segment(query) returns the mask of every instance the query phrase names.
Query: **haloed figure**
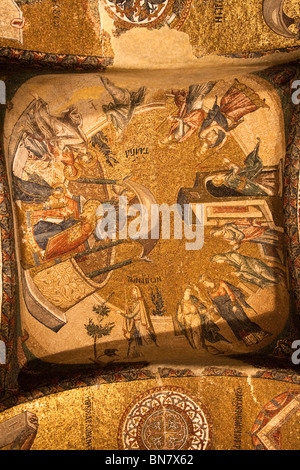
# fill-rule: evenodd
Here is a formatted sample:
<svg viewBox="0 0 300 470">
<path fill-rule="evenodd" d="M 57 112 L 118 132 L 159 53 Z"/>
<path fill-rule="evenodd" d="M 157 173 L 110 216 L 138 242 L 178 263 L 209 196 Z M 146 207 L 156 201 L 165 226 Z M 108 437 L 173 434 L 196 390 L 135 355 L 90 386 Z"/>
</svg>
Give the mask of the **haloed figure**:
<svg viewBox="0 0 300 470">
<path fill-rule="evenodd" d="M 253 310 L 247 302 L 243 293 L 240 289 L 225 281 L 215 281 L 202 276 L 199 281 L 206 287 L 215 308 L 216 313 L 227 322 L 238 341 L 243 341 L 247 347 L 258 343 L 264 339 L 269 334 L 262 329 L 255 323 L 251 321 L 245 313 L 245 309 L 249 309 Z"/>
<path fill-rule="evenodd" d="M 233 250 L 239 249 L 242 243 L 249 242 L 277 247 L 279 246 L 279 238 L 277 232 L 255 220 L 242 220 L 242 219 L 227 223 L 221 226 L 217 226 L 210 230 L 210 236 L 223 239 L 233 246 Z"/>
<path fill-rule="evenodd" d="M 283 272 L 277 268 L 272 268 L 259 259 L 243 255 L 236 252 L 228 252 L 220 254 L 214 256 L 211 261 L 213 263 L 226 263 L 236 269 L 235 275 L 242 281 L 245 281 L 258 286 L 263 289 L 264 288 L 272 287 L 280 283 L 284 278 Z"/>
<path fill-rule="evenodd" d="M 211 320 L 207 317 L 207 308 L 196 296 L 192 295 L 192 288 L 188 287 L 185 290 L 182 298 L 178 305 L 176 315 L 176 319 L 183 333 L 193 349 L 209 349 L 206 343 L 207 340 L 210 343 L 215 343 L 222 340 L 228 342 L 219 332 L 218 326 Z M 216 348 L 210 347 L 211 350 L 214 349 Z"/>
<path fill-rule="evenodd" d="M 142 297 L 140 289 L 136 286 L 134 286 L 131 291 L 131 300 L 124 316 L 123 327 L 124 336 L 129 341 L 127 356 L 132 358 L 141 356 L 141 352 L 140 350 L 142 346 L 153 343 L 156 344 L 156 335 L 149 315 L 145 307 L 144 301 Z"/>
<path fill-rule="evenodd" d="M 200 349 L 204 344 L 201 326 L 200 311 L 205 309 L 204 305 L 199 302 L 199 300 L 191 295 L 192 289 L 187 287 L 184 292 L 183 297 L 181 301 L 178 306 L 176 317 L 179 324 L 183 332 L 193 349 Z"/>
<path fill-rule="evenodd" d="M 258 142 L 254 150 L 246 157 L 242 166 L 240 167 L 226 158 L 223 159 L 224 163 L 228 165 L 228 171 L 225 173 L 218 173 L 212 177 L 212 181 L 215 187 L 223 187 L 223 186 L 235 191 L 241 195 L 248 196 L 277 196 L 277 170 L 265 171 L 262 160 L 259 155 L 259 148 L 260 140 L 258 137 Z"/>
</svg>

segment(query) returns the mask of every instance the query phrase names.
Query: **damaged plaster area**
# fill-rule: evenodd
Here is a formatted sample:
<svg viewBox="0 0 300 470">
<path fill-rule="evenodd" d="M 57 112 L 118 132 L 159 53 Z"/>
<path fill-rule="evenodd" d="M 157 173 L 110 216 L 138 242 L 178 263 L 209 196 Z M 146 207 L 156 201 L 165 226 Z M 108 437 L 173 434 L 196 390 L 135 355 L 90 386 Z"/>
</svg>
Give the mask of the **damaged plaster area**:
<svg viewBox="0 0 300 470">
<path fill-rule="evenodd" d="M 119 37 L 114 36 L 114 20 L 110 17 L 105 8 L 105 4 L 100 3 L 100 12 L 102 29 L 110 35 L 112 48 L 114 52 L 114 67 L 121 69 L 125 68 L 140 69 L 194 67 L 199 65 L 199 61 L 194 54 L 187 34 L 170 28 L 167 25 L 159 29 L 149 30 L 145 28 L 134 28 L 129 30 L 124 34 Z"/>
</svg>

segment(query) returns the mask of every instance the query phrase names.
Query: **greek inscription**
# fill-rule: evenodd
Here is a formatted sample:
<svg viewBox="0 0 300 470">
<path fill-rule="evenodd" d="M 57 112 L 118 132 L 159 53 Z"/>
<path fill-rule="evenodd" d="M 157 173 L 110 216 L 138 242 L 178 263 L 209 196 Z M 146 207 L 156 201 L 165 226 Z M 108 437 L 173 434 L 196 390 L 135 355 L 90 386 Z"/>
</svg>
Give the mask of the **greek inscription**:
<svg viewBox="0 0 300 470">
<path fill-rule="evenodd" d="M 53 23 L 54 27 L 59 27 L 60 25 L 60 19 L 61 9 L 59 4 L 59 0 L 52 0 L 52 5 L 53 19 Z"/>
<path fill-rule="evenodd" d="M 87 396 L 84 400 L 84 405 L 85 425 L 85 441 L 87 450 L 92 450 L 93 446 L 92 429 L 93 429 L 92 424 L 92 401 L 91 397 Z"/>
<path fill-rule="evenodd" d="M 243 398 L 243 394 L 242 390 L 239 386 L 235 391 L 235 397 L 233 401 L 234 411 L 234 440 L 233 449 L 236 450 L 240 450 L 241 448 L 242 434 L 242 414 Z"/>
<path fill-rule="evenodd" d="M 221 23 L 223 22 L 224 4 L 224 0 L 214 0 L 214 11 L 215 23 Z"/>
<path fill-rule="evenodd" d="M 146 154 L 147 156 L 148 154 L 148 148 L 144 147 L 139 147 L 141 148 L 133 148 L 125 150 L 126 159 L 127 158 L 131 157 L 129 158 L 135 157 L 134 160 L 138 157 L 142 155 L 144 159 Z"/>
<path fill-rule="evenodd" d="M 154 276 L 150 277 L 143 274 L 140 276 L 127 276 L 127 279 L 129 283 L 140 284 L 154 284 L 162 282 L 162 280 L 160 276 Z"/>
</svg>

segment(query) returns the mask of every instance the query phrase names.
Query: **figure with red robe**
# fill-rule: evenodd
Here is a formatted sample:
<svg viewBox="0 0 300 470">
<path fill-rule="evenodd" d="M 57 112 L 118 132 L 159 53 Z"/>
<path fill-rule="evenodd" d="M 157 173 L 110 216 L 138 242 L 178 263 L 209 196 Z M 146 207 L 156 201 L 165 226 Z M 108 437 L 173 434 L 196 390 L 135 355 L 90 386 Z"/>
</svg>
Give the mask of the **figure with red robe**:
<svg viewBox="0 0 300 470">
<path fill-rule="evenodd" d="M 254 112 L 261 108 L 269 108 L 264 99 L 261 99 L 257 93 L 249 87 L 235 79 L 233 84 L 221 99 L 220 104 L 217 104 L 217 97 L 212 110 L 211 108 L 202 124 L 199 134 L 199 139 L 205 139 L 214 134 L 215 134 L 215 139 L 210 138 L 212 143 L 207 147 L 220 149 L 226 141 L 230 132 L 237 127 L 240 123 L 244 122 L 244 117 L 249 114 Z"/>
<path fill-rule="evenodd" d="M 79 203 L 70 199 L 69 206 L 64 209 L 55 209 L 39 211 L 32 220 L 33 224 L 32 231 L 33 238 L 36 245 L 42 254 L 45 261 L 59 258 L 63 255 L 69 253 L 75 254 L 87 249 L 85 244 L 94 231 L 97 223 L 96 213 L 97 209 L 101 203 L 96 200 L 89 200 L 84 203 L 82 212 L 80 212 Z M 39 220 L 37 223 L 37 216 L 39 216 Z"/>
<path fill-rule="evenodd" d="M 211 237 L 223 239 L 229 243 L 234 251 L 238 250 L 243 243 L 247 242 L 254 243 L 261 247 L 263 255 L 268 258 L 281 262 L 281 258 L 278 252 L 280 248 L 280 239 L 277 232 L 261 222 L 253 219 L 238 219 L 213 228 L 210 232 Z"/>
<path fill-rule="evenodd" d="M 242 341 L 247 346 L 251 346 L 262 341 L 269 333 L 265 331 L 256 323 L 249 319 L 245 311 L 247 309 L 251 309 L 251 307 L 246 301 L 245 296 L 241 290 L 235 286 L 223 280 L 215 281 L 202 276 L 199 281 L 207 288 L 208 294 L 211 300 L 217 314 L 226 321 L 231 330 L 238 341 Z"/>
<path fill-rule="evenodd" d="M 178 142 L 183 142 L 190 138 L 201 126 L 205 118 L 205 112 L 203 109 L 203 101 L 206 96 L 212 89 L 215 85 L 214 81 L 199 85 L 191 85 L 188 91 L 184 90 L 173 90 L 172 92 L 177 109 L 177 112 L 175 116 L 169 116 L 168 119 L 172 124 L 167 138 L 162 141 L 164 144 L 172 142 L 174 140 Z"/>
</svg>

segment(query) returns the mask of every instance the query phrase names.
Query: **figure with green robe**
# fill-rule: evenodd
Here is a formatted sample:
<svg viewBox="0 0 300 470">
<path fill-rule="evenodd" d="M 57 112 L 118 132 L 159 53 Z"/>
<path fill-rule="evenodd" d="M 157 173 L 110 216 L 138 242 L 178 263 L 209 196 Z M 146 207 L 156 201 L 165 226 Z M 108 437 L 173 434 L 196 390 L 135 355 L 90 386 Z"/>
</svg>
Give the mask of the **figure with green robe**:
<svg viewBox="0 0 300 470">
<path fill-rule="evenodd" d="M 236 274 L 241 281 L 249 282 L 258 286 L 263 289 L 264 288 L 271 287 L 279 284 L 284 277 L 284 273 L 278 268 L 272 268 L 260 259 L 255 258 L 243 255 L 234 251 L 213 256 L 211 263 L 226 263 L 236 269 Z"/>
<path fill-rule="evenodd" d="M 229 164 L 229 171 L 226 173 L 220 173 L 212 177 L 212 182 L 215 187 L 219 187 L 224 186 L 244 196 L 274 196 L 275 192 L 276 178 L 271 176 L 269 173 L 264 178 L 263 163 L 259 155 L 259 149 L 260 141 L 258 137 L 258 142 L 255 148 L 245 159 L 242 167 L 232 163 L 228 159 L 224 159 L 225 163 Z"/>
</svg>

